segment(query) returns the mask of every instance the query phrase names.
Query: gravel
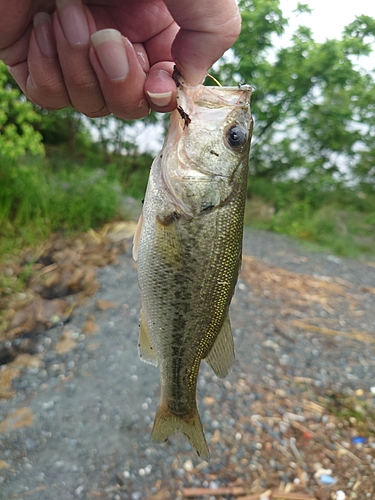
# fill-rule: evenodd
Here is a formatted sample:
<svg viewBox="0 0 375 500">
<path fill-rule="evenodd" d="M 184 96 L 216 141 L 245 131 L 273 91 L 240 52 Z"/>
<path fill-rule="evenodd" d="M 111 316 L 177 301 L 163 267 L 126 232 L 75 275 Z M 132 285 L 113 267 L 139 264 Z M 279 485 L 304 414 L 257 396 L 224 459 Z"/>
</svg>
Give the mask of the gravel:
<svg viewBox="0 0 375 500">
<path fill-rule="evenodd" d="M 99 291 L 76 309 L 70 322 L 50 329 L 39 336 L 34 358 L 40 361 L 20 368 L 19 376 L 13 379 L 14 398 L 0 400 L 0 499 L 25 498 L 30 500 L 97 499 L 129 500 L 179 498 L 191 488 L 207 488 L 211 492 L 220 487 L 238 485 L 253 494 L 275 488 L 303 492 L 321 500 L 332 498 L 374 498 L 375 440 L 369 417 L 375 409 L 375 267 L 373 262 L 345 259 L 311 249 L 289 238 L 265 232 L 246 230 L 244 244 L 244 263 L 231 311 L 237 361 L 232 372 L 223 382 L 203 362 L 198 383 L 199 408 L 212 457 L 210 463 L 201 462 L 181 436 L 177 435 L 161 445 L 150 442 L 150 434 L 159 395 L 158 373 L 155 368 L 140 361 L 137 354 L 138 323 L 140 304 L 135 264 L 128 253 L 120 255 L 116 264 L 98 271 Z M 69 351 L 60 354 L 54 349 L 66 331 L 76 343 Z M 104 311 L 96 306 L 98 299 L 117 303 Z M 98 328 L 96 332 L 83 332 L 86 321 L 91 319 Z M 360 434 L 366 438 L 364 443 L 353 444 L 352 439 Z"/>
</svg>

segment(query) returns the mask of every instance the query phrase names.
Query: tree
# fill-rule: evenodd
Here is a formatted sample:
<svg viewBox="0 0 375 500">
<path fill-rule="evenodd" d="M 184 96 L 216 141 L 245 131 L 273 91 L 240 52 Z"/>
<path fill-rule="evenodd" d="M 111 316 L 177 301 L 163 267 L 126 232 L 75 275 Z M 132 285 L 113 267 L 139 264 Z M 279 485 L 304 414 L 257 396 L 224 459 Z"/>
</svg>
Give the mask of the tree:
<svg viewBox="0 0 375 500">
<path fill-rule="evenodd" d="M 233 61 L 228 59 L 219 67 L 218 76 L 226 85 L 246 81 L 255 87 L 252 103 L 255 124 L 250 171 L 252 177 L 270 179 L 287 179 L 292 177 L 312 186 L 319 185 L 320 190 L 329 189 L 349 179 L 375 183 L 375 85 L 373 73 L 364 70 L 358 64 L 358 58 L 372 55 L 372 45 L 375 35 L 375 20 L 367 16 L 360 16 L 345 29 L 340 40 L 328 39 L 323 43 L 314 42 L 310 29 L 302 26 L 295 32 L 288 47 L 277 48 L 277 39 L 284 31 L 287 21 L 281 14 L 278 0 L 240 0 L 239 5 L 242 12 L 243 28 L 240 36 L 233 48 Z M 308 11 L 307 6 L 299 4 L 298 11 Z"/>
<path fill-rule="evenodd" d="M 41 117 L 35 112 L 31 103 L 27 101 L 20 91 L 11 84 L 11 78 L 5 65 L 0 62 L 0 164 L 5 159 L 15 160 L 26 153 L 37 154 L 43 154 L 44 150 L 41 134 L 35 130 L 34 124 L 40 122 Z"/>
</svg>

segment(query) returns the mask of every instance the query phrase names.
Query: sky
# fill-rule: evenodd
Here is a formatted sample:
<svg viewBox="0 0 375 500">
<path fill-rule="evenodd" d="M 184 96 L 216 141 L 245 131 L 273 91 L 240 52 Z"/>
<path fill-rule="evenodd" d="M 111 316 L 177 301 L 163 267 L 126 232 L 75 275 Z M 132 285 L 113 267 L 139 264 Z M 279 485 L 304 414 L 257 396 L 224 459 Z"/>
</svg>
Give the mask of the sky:
<svg viewBox="0 0 375 500">
<path fill-rule="evenodd" d="M 289 25 L 282 40 L 283 44 L 287 45 L 290 38 L 293 33 L 299 25 L 304 25 L 310 27 L 313 32 L 313 38 L 318 42 L 323 42 L 328 38 L 340 38 L 343 28 L 354 20 L 356 16 L 364 14 L 375 18 L 375 0 L 358 0 L 343 2 L 343 0 L 299 0 L 303 4 L 308 4 L 313 11 L 311 14 L 301 14 L 297 15 L 292 11 L 296 9 L 298 0 L 280 0 L 280 6 L 284 16 L 289 19 Z M 162 127 L 155 128 L 151 126 L 142 131 L 143 127 L 141 124 L 138 137 L 138 143 L 141 151 L 150 150 L 156 154 L 161 147 L 163 130 Z M 374 65 L 373 62 L 369 62 L 371 69 Z M 367 67 L 366 61 L 362 65 Z"/>
<path fill-rule="evenodd" d="M 339 38 L 343 28 L 354 20 L 356 16 L 364 14 L 375 18 L 375 0 L 356 0 L 352 1 L 334 0 L 300 0 L 301 4 L 308 4 L 313 11 L 312 14 L 301 14 L 297 16 L 293 12 L 298 4 L 297 0 L 280 0 L 280 6 L 285 18 L 290 18 L 289 25 L 288 36 L 300 25 L 305 25 L 310 27 L 313 31 L 314 39 L 318 42 L 323 42 L 328 38 Z"/>
</svg>

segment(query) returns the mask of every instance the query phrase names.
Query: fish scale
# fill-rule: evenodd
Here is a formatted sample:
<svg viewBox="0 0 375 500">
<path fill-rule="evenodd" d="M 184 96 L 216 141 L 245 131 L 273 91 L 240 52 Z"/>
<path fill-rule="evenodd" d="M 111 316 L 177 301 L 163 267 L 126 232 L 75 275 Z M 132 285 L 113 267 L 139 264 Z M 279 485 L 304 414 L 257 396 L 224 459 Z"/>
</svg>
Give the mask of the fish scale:
<svg viewBox="0 0 375 500">
<path fill-rule="evenodd" d="M 138 262 L 138 273 L 142 304 L 139 344 L 140 359 L 160 367 L 161 396 L 151 437 L 156 441 L 165 441 L 172 433 L 181 432 L 201 457 L 208 460 L 209 454 L 196 404 L 196 388 L 200 362 L 205 359 L 219 377 L 223 377 L 230 371 L 234 357 L 233 341 L 228 314 L 241 262 L 243 223 L 252 121 L 249 104 L 251 89 L 248 85 L 241 88 L 203 87 L 189 87 L 180 78 L 177 97 L 179 109 L 172 113 L 169 129 L 161 152 L 152 165 L 142 213 L 134 241 L 134 255 Z"/>
</svg>

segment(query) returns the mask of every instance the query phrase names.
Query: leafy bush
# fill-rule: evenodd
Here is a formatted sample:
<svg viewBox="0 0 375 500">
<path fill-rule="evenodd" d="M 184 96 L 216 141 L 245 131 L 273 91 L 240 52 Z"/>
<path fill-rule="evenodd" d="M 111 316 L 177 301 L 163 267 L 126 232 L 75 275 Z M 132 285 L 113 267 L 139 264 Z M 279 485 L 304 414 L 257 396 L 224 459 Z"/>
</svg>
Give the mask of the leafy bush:
<svg viewBox="0 0 375 500">
<path fill-rule="evenodd" d="M 106 171 L 98 169 L 92 170 L 79 166 L 73 171 L 68 172 L 63 169 L 57 173 L 50 170 L 46 161 L 42 159 L 29 157 L 23 159 L 18 165 L 9 160 L 0 164 L 0 253 L 7 252 L 23 244 L 34 244 L 47 236 L 50 232 L 62 229 L 71 230 L 85 230 L 90 227 L 94 227 L 113 218 L 116 214 L 120 205 L 121 187 L 118 181 L 112 178 Z"/>
<path fill-rule="evenodd" d="M 44 154 L 44 148 L 41 134 L 35 130 L 34 125 L 41 120 L 40 116 L 34 111 L 32 104 L 23 97 L 18 89 L 13 87 L 10 83 L 10 76 L 5 65 L 0 60 L 0 164 L 7 159 L 16 160 L 27 152 L 34 154 L 40 155 Z"/>
</svg>

